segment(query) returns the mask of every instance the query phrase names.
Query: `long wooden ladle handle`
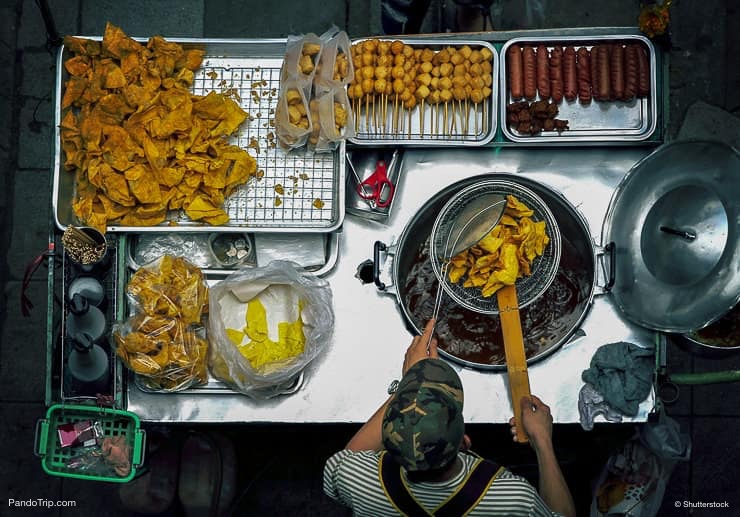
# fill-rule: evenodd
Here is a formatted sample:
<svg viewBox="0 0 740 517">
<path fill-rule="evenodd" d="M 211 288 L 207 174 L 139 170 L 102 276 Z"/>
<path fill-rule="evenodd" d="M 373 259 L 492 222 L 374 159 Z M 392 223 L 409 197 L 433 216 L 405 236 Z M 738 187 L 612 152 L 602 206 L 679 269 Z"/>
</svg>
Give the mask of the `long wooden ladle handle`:
<svg viewBox="0 0 740 517">
<path fill-rule="evenodd" d="M 528 440 L 521 421 L 521 398 L 525 396 L 530 397 L 530 388 L 522 330 L 517 299 L 516 288 L 512 286 L 505 286 L 497 291 L 497 298 L 501 323 L 509 381 L 511 401 L 515 418 L 517 433 L 517 442 L 526 443 Z"/>
</svg>

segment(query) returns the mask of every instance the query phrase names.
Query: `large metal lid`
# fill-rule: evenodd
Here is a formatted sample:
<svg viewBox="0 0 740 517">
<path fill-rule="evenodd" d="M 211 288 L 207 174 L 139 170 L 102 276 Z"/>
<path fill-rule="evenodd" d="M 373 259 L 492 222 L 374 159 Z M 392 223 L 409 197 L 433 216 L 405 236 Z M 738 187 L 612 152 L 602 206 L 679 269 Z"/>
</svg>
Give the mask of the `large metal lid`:
<svg viewBox="0 0 740 517">
<path fill-rule="evenodd" d="M 602 232 L 604 243 L 614 242 L 614 298 L 621 311 L 632 321 L 646 327 L 662 331 L 683 333 L 701 328 L 720 318 L 740 302 L 740 154 L 729 145 L 710 141 L 681 141 L 662 146 L 634 166 L 619 185 L 610 203 Z"/>
</svg>

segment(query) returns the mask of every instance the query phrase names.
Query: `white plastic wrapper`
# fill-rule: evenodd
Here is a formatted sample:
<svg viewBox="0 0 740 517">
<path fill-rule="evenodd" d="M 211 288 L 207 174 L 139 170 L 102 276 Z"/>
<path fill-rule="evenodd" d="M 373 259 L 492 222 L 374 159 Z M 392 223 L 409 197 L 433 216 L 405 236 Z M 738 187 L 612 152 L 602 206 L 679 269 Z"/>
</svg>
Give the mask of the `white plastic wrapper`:
<svg viewBox="0 0 740 517">
<path fill-rule="evenodd" d="M 333 330 L 334 319 L 332 293 L 328 282 L 304 271 L 295 262 L 275 261 L 266 266 L 238 271 L 212 287 L 209 294 L 209 337 L 210 341 L 209 364 L 211 374 L 235 390 L 257 400 L 264 400 L 279 395 L 291 385 L 295 379 L 322 351 L 330 341 Z M 246 308 L 249 300 L 259 299 L 265 310 L 268 338 L 277 338 L 276 330 L 278 323 L 296 321 L 299 304 L 303 335 L 305 339 L 303 352 L 287 359 L 268 363 L 260 367 L 254 367 L 228 335 L 227 328 L 241 328 L 245 323 Z"/>
</svg>

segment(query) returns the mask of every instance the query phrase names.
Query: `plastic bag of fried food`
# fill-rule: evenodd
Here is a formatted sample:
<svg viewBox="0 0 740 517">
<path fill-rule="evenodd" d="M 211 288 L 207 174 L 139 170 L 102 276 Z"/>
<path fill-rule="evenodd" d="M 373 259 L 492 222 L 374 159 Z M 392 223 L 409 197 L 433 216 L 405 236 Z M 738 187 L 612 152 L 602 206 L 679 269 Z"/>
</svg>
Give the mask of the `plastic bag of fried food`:
<svg viewBox="0 0 740 517">
<path fill-rule="evenodd" d="M 117 354 L 126 366 L 139 374 L 145 386 L 158 391 L 174 392 L 207 382 L 207 361 L 208 343 L 204 336 L 205 332 L 201 320 L 208 307 L 208 291 L 201 270 L 181 257 L 166 255 L 138 269 L 128 283 L 127 294 L 133 311 L 126 320 L 114 325 L 113 334 Z"/>
<path fill-rule="evenodd" d="M 75 197 L 71 207 L 79 220 L 104 232 L 110 223 L 126 226 L 153 226 L 164 222 L 170 214 L 181 211 L 192 220 L 221 226 L 230 219 L 222 208 L 225 198 L 256 173 L 256 161 L 247 151 L 229 143 L 229 138 L 247 118 L 247 113 L 232 99 L 222 94 L 193 95 L 190 90 L 205 53 L 199 49 L 188 49 L 157 36 L 141 43 L 127 36 L 120 28 L 107 24 L 102 42 L 73 37 L 64 38 L 64 50 L 73 54 L 63 65 L 69 75 L 60 104 L 63 116 L 60 125 L 61 146 L 65 154 L 64 168 L 76 175 Z"/>
<path fill-rule="evenodd" d="M 310 116 L 308 99 L 299 82 L 295 79 L 287 79 L 281 82 L 281 88 L 275 113 L 275 131 L 277 135 L 279 144 L 286 149 L 296 149 L 304 146 L 314 128 Z"/>
<path fill-rule="evenodd" d="M 324 42 L 320 37 L 313 33 L 303 35 L 291 35 L 287 37 L 286 52 L 284 58 L 283 66 L 281 70 L 281 82 L 290 79 L 295 79 L 308 94 L 310 90 L 322 53 Z"/>
<path fill-rule="evenodd" d="M 500 221 L 485 237 L 474 246 L 451 258 L 448 271 L 449 281 L 453 284 L 463 283 L 464 288 L 479 288 L 483 297 L 489 297 L 506 285 L 514 285 L 518 277 L 531 274 L 531 265 L 535 258 L 542 255 L 549 241 L 546 231 L 546 221 L 535 221 L 531 219 L 534 213 L 531 209 L 512 195 L 507 195 L 507 204 Z"/>
<path fill-rule="evenodd" d="M 327 90 L 317 94 L 315 99 L 310 101 L 312 118 L 314 129 L 309 139 L 309 146 L 313 145 L 316 152 L 332 152 L 343 139 L 355 137 L 354 120 L 349 100 L 345 89 L 341 87 Z M 313 111 L 317 112 L 315 117 Z"/>
<path fill-rule="evenodd" d="M 326 90 L 334 88 L 343 88 L 354 79 L 354 66 L 351 57 L 351 43 L 346 32 L 339 30 L 336 26 L 332 26 L 329 30 L 322 34 L 321 39 L 324 43 L 314 79 L 314 85 L 317 90 Z"/>
</svg>

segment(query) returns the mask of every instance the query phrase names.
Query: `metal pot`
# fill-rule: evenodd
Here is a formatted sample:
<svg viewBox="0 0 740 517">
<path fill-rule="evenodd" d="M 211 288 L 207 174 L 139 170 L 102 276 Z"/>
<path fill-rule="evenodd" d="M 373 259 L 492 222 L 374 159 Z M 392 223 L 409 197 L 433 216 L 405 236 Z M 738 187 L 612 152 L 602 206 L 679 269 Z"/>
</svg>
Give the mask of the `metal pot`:
<svg viewBox="0 0 740 517">
<path fill-rule="evenodd" d="M 682 334 L 671 334 L 671 340 L 692 354 L 708 358 L 721 358 L 730 356 L 740 351 L 740 305 L 737 305 L 727 314 L 720 319 L 704 328 L 690 333 Z"/>
<path fill-rule="evenodd" d="M 374 259 L 375 281 L 379 290 L 395 296 L 409 330 L 418 334 L 432 314 L 437 285 L 429 255 L 429 237 L 437 214 L 454 193 L 475 182 L 485 179 L 505 179 L 519 183 L 532 190 L 547 204 L 558 222 L 563 243 L 560 265 L 556 279 L 539 299 L 520 311 L 528 363 L 543 359 L 553 353 L 573 336 L 587 313 L 596 290 L 596 250 L 584 218 L 561 194 L 546 186 L 518 175 L 497 173 L 469 178 L 451 185 L 434 195 L 407 224 L 398 240 L 390 246 L 376 241 Z M 445 296 L 436 330 L 441 355 L 470 367 L 489 370 L 505 370 L 505 359 L 498 315 L 483 315 L 464 309 Z M 381 261 L 383 252 L 386 259 L 381 273 Z"/>
<path fill-rule="evenodd" d="M 692 353 L 709 357 L 722 357 L 740 351 L 740 339 L 726 340 L 728 333 L 739 334 L 740 268 L 740 154 L 729 145 L 714 141 L 681 141 L 661 146 L 634 166 L 616 189 L 604 225 L 605 242 L 615 242 L 614 267 L 616 284 L 612 292 L 617 306 L 630 320 L 645 327 L 669 333 L 672 340 Z"/>
</svg>

